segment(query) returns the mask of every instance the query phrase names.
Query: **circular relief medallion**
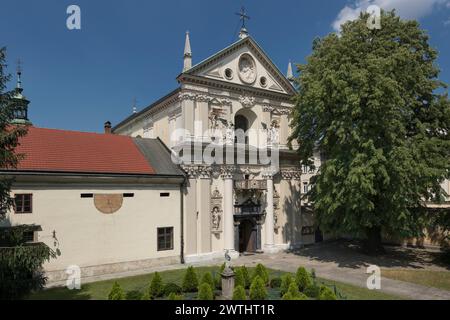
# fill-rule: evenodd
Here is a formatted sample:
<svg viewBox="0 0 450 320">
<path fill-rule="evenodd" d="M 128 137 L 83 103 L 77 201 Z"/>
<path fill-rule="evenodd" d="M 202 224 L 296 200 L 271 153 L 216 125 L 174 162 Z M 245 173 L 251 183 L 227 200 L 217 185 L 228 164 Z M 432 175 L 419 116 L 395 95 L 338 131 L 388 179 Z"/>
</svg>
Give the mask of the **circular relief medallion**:
<svg viewBox="0 0 450 320">
<path fill-rule="evenodd" d="M 256 79 L 257 78 L 256 65 L 254 59 L 248 54 L 244 54 L 240 57 L 239 64 L 239 76 L 242 81 L 248 84 L 249 84 L 253 83 Z"/>
</svg>

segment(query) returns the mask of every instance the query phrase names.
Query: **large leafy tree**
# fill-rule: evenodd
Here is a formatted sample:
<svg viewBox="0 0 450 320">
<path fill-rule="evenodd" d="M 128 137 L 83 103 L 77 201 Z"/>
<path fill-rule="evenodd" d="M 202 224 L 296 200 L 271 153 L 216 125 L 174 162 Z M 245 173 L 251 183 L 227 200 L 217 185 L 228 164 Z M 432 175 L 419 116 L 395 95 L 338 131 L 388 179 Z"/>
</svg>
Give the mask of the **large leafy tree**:
<svg viewBox="0 0 450 320">
<path fill-rule="evenodd" d="M 435 63 L 437 51 L 430 46 L 426 32 L 420 28 L 417 21 L 403 21 L 393 12 L 382 12 L 380 29 L 370 30 L 366 23 L 369 16 L 362 14 L 357 20 L 345 23 L 340 34 L 332 34 L 314 41 L 313 52 L 305 65 L 299 65 L 298 92 L 292 123 L 294 131 L 290 139 L 298 141 L 303 164 L 311 164 L 311 158 L 316 151 L 320 152 L 324 161 L 314 179 L 308 196 L 313 203 L 318 222 L 323 230 L 365 235 L 368 250 L 372 253 L 383 250 L 381 243 L 381 233 L 405 237 L 419 236 L 427 222 L 425 202 L 440 199 L 444 196 L 440 184 L 449 175 L 450 161 L 450 106 L 444 83 L 438 80 L 439 71 Z"/>
<path fill-rule="evenodd" d="M 6 71 L 6 48 L 0 48 L 0 168 L 7 169 L 16 167 L 21 157 L 14 152 L 14 150 L 17 146 L 20 137 L 25 135 L 27 131 L 25 126 L 11 126 L 10 123 L 14 118 L 15 104 L 13 103 L 14 91 L 7 91 L 6 85 L 10 79 L 10 75 Z M 13 204 L 10 195 L 11 179 L 0 179 L 0 218 L 4 217 L 4 216 L 7 211 Z"/>
<path fill-rule="evenodd" d="M 21 298 L 27 295 L 30 291 L 42 288 L 45 283 L 46 279 L 42 271 L 42 264 L 56 254 L 46 245 L 42 243 L 28 243 L 25 234 L 38 230 L 38 226 L 23 225 L 11 226 L 11 222 L 7 220 L 6 215 L 13 205 L 13 200 L 10 195 L 12 180 L 0 176 L 0 300 Z M 5 48 L 0 48 L 0 169 L 14 169 L 22 157 L 14 152 L 19 142 L 19 138 L 27 134 L 27 126 L 10 126 L 17 106 L 14 102 L 14 93 L 5 89 L 10 77 L 6 72 L 5 58 L 6 52 Z"/>
</svg>

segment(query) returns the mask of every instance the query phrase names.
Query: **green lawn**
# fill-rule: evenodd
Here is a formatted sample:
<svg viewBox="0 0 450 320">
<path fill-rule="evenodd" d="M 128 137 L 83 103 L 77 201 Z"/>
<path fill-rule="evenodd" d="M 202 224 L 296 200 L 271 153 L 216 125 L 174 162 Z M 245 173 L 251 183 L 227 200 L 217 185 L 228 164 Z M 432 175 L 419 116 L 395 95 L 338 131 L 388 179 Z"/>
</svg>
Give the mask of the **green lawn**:
<svg viewBox="0 0 450 320">
<path fill-rule="evenodd" d="M 64 300 L 79 299 L 83 300 L 87 299 L 106 300 L 115 280 L 119 283 L 126 293 L 132 293 L 136 291 L 143 292 L 148 286 L 152 278 L 152 274 L 142 275 L 112 280 L 102 281 L 82 285 L 81 290 L 70 290 L 66 288 L 52 288 L 32 294 L 28 299 L 53 300 Z M 387 294 L 378 291 L 374 291 L 338 282 L 318 278 L 317 280 L 329 286 L 335 286 L 342 296 L 350 300 L 390 300 L 403 299 L 400 297 Z M 165 271 L 160 273 L 165 283 L 172 282 L 182 285 L 181 284 L 185 269 Z M 218 272 L 219 267 L 195 267 L 199 278 L 206 272 Z M 270 278 L 281 276 L 285 272 L 269 269 Z M 280 297 L 273 292 L 269 295 L 271 299 L 276 299 Z M 252 272 L 253 267 L 248 270 Z"/>
<path fill-rule="evenodd" d="M 421 285 L 450 291 L 450 271 L 436 271 L 418 270 L 396 269 L 382 269 L 382 277 L 392 278 L 391 279 L 409 282 Z"/>
</svg>

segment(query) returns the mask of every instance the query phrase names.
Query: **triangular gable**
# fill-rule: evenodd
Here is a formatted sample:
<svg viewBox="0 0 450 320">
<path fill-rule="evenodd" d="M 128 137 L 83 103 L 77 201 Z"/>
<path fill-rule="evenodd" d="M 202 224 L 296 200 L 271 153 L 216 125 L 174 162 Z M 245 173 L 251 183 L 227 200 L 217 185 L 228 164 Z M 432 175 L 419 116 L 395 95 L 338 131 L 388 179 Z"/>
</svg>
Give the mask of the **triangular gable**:
<svg viewBox="0 0 450 320">
<path fill-rule="evenodd" d="M 250 36 L 241 39 L 210 57 L 204 60 L 185 72 L 186 74 L 204 77 L 247 86 L 265 90 L 288 94 L 295 94 L 295 89 L 291 83 L 275 65 L 268 56 L 252 38 Z"/>
</svg>

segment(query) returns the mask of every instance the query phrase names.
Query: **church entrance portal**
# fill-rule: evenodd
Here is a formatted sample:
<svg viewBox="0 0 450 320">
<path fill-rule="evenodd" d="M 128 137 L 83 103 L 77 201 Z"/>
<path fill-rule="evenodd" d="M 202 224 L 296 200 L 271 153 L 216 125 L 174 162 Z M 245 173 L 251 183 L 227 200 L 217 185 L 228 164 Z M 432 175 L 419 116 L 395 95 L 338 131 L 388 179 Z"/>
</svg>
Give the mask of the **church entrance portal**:
<svg viewBox="0 0 450 320">
<path fill-rule="evenodd" d="M 257 228 L 256 223 L 249 219 L 245 219 L 240 222 L 239 227 L 239 252 L 243 253 L 245 252 L 252 253 L 256 252 L 257 248 L 256 244 L 257 236 Z"/>
</svg>

